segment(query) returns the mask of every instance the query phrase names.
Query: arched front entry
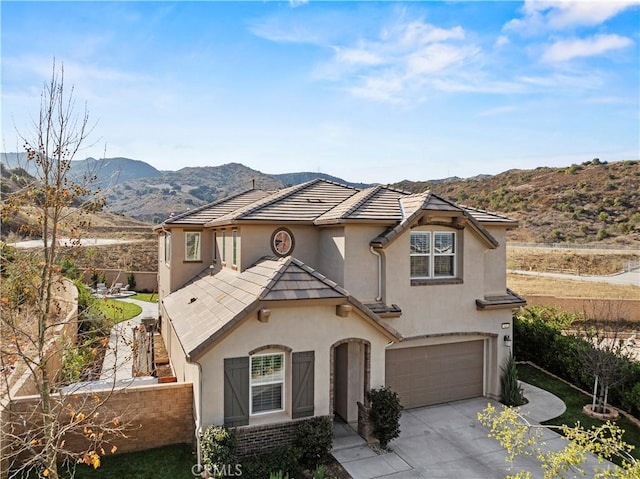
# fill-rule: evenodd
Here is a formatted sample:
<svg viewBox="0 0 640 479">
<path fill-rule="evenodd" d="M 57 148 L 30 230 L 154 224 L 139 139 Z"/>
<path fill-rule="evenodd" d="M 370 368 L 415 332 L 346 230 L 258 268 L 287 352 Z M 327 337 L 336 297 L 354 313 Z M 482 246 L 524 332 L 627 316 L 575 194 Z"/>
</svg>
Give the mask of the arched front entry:
<svg viewBox="0 0 640 479">
<path fill-rule="evenodd" d="M 335 343 L 331 346 L 330 357 L 330 401 L 331 413 L 337 415 L 347 423 L 358 422 L 358 402 L 365 403 L 366 393 L 370 387 L 370 373 L 371 345 L 369 341 L 358 338 L 346 338 Z"/>
</svg>

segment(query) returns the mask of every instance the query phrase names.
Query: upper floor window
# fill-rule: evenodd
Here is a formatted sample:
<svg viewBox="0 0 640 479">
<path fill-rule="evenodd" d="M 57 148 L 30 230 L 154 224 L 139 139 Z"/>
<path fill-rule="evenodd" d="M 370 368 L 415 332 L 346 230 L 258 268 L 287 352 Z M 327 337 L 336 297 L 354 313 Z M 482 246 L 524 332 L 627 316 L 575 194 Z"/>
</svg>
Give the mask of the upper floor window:
<svg viewBox="0 0 640 479">
<path fill-rule="evenodd" d="M 226 233 L 223 229 L 222 234 L 222 242 L 221 240 L 222 246 L 222 262 L 225 263 L 226 263 Z"/>
<path fill-rule="evenodd" d="M 164 238 L 164 259 L 165 263 L 169 264 L 171 260 L 171 233 L 167 232 L 166 231 Z"/>
<path fill-rule="evenodd" d="M 199 261 L 201 258 L 201 232 L 185 232 L 185 261 Z"/>
<path fill-rule="evenodd" d="M 232 230 L 232 265 L 235 266 L 237 265 L 237 230 Z"/>
<path fill-rule="evenodd" d="M 267 354 L 255 355 L 251 357 L 250 376 L 250 399 L 251 415 L 270 412 L 281 411 L 284 409 L 284 382 L 285 378 L 284 369 L 284 353 L 278 353 L 274 354 Z"/>
<path fill-rule="evenodd" d="M 452 278 L 456 276 L 456 233 L 452 232 L 411 232 L 411 239 L 410 262 L 410 271 L 411 279 L 425 279 Z"/>
</svg>

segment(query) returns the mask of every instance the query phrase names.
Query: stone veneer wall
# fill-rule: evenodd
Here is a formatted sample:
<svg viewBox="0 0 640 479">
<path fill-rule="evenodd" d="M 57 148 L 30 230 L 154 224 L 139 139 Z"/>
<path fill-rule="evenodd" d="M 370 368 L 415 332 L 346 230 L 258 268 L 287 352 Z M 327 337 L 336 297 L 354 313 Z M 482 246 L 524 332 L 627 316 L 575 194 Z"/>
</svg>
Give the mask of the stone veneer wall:
<svg viewBox="0 0 640 479">
<path fill-rule="evenodd" d="M 312 419 L 310 418 L 302 418 L 295 420 L 277 423 L 253 426 L 245 426 L 234 428 L 237 442 L 237 453 L 239 457 L 246 457 L 255 454 L 260 454 L 269 452 L 283 446 L 292 445 L 295 440 L 297 426 L 305 421 Z"/>
</svg>

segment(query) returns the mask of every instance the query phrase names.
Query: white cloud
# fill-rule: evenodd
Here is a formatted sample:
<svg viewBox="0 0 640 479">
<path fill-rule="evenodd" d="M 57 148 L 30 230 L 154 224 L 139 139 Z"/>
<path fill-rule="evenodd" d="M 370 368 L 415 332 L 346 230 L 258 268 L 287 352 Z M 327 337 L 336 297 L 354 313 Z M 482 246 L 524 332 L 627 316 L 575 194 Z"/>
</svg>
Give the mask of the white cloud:
<svg viewBox="0 0 640 479">
<path fill-rule="evenodd" d="M 526 0 L 521 10 L 524 15 L 520 18 L 512 19 L 504 25 L 504 29 L 524 34 L 540 34 L 550 30 L 560 30 L 580 26 L 595 26 L 603 23 L 629 8 L 640 5 L 640 0 L 600 1 L 568 0 L 553 0 L 549 1 L 535 0 Z"/>
<path fill-rule="evenodd" d="M 354 45 L 333 46 L 334 54 L 331 60 L 316 70 L 317 78 L 332 81 L 339 81 L 345 84 L 345 89 L 354 95 L 378 101 L 393 103 L 405 103 L 410 99 L 414 101 L 421 96 L 420 90 L 433 78 L 448 74 L 453 70 L 471 62 L 480 53 L 480 49 L 474 45 L 465 43 L 465 30 L 459 26 L 446 29 L 418 20 L 408 22 L 400 20 L 389 24 L 380 30 L 377 38 L 361 39 Z"/>
<path fill-rule="evenodd" d="M 503 47 L 509 44 L 510 42 L 509 38 L 505 35 L 502 35 L 498 36 L 494 44 L 494 47 L 498 48 Z"/>
<path fill-rule="evenodd" d="M 551 63 L 566 61 L 580 57 L 588 57 L 600 55 L 609 51 L 625 48 L 633 44 L 633 41 L 629 38 L 614 34 L 602 34 L 587 38 L 581 39 L 568 39 L 558 41 L 548 46 L 543 53 L 542 60 Z"/>
<path fill-rule="evenodd" d="M 307 4 L 309 0 L 289 0 L 289 5 L 293 8 L 294 8 Z"/>
</svg>

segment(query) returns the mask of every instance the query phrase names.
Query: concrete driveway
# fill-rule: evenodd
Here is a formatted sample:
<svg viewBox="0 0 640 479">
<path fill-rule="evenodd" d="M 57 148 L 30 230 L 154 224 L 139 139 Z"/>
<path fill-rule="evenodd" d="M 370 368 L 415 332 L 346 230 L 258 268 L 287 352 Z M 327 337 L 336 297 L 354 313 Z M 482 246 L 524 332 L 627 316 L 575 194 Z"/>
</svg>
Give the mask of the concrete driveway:
<svg viewBox="0 0 640 479">
<path fill-rule="evenodd" d="M 447 404 L 404 411 L 401 420 L 401 436 L 390 444 L 392 452 L 378 455 L 361 441 L 355 443 L 359 436 L 348 435 L 348 426 L 342 424 L 336 431 L 333 455 L 354 479 L 388 478 L 401 479 L 430 478 L 501 479 L 522 469 L 531 471 L 533 478 L 544 478 L 538 462 L 532 457 L 520 457 L 511 471 L 505 459 L 505 453 L 496 440 L 487 437 L 488 431 L 477 421 L 477 413 L 486 407 L 489 401 L 499 408 L 499 403 L 483 398 L 476 398 Z M 530 401 L 529 405 L 523 407 L 523 412 L 532 423 L 556 417 L 564 412 L 564 403 L 555 396 L 526 384 L 525 395 Z M 544 438 L 546 449 L 562 449 L 566 443 L 562 437 L 551 431 L 545 431 Z M 590 468 L 598 466 L 595 458 L 590 458 L 588 462 Z"/>
</svg>

